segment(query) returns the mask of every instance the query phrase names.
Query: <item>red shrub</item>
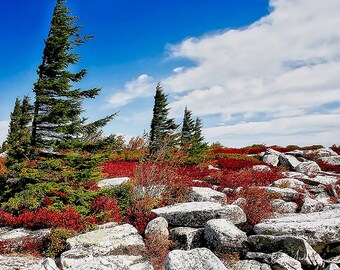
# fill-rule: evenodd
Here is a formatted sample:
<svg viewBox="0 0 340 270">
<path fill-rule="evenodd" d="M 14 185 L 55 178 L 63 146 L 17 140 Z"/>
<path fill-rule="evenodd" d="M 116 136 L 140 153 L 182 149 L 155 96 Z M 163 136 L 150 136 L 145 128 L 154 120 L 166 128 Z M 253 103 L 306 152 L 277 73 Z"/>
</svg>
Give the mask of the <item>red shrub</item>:
<svg viewBox="0 0 340 270">
<path fill-rule="evenodd" d="M 118 204 L 115 198 L 110 197 L 106 196 L 97 196 L 94 200 L 91 205 L 91 211 L 96 214 L 100 214 L 100 213 L 104 212 L 108 213 L 105 215 L 101 217 L 103 217 L 101 221 L 103 222 L 105 221 L 106 222 L 111 221 L 120 222 L 121 220 L 120 212 Z"/>
<path fill-rule="evenodd" d="M 49 192 L 51 196 L 56 196 L 62 198 L 60 199 L 67 198 L 67 194 L 58 190 L 52 190 Z"/>
<path fill-rule="evenodd" d="M 221 158 L 217 158 L 218 167 L 222 169 L 233 170 L 239 171 L 239 170 L 247 168 L 251 168 L 252 166 L 257 165 L 263 164 L 263 162 L 257 161 L 243 160 L 237 159 Z"/>
<path fill-rule="evenodd" d="M 243 206 L 241 206 L 245 213 L 247 218 L 245 230 L 251 230 L 254 225 L 258 223 L 264 219 L 271 217 L 274 211 L 272 204 L 273 199 L 277 198 L 277 196 L 269 193 L 263 189 L 253 188 L 249 188 L 240 193 L 233 197 L 228 198 L 230 202 L 236 199 L 241 197 L 246 199 L 246 204 Z"/>
<path fill-rule="evenodd" d="M 5 254 L 12 253 L 14 248 L 14 243 L 10 241 L 4 240 L 2 241 L 0 241 L 0 254 Z"/>
<path fill-rule="evenodd" d="M 52 205 L 52 201 L 51 198 L 47 197 L 45 197 L 42 202 L 44 206 L 47 206 Z"/>
<path fill-rule="evenodd" d="M 247 188 L 251 186 L 267 186 L 284 176 L 281 173 L 275 170 L 266 171 L 248 170 L 238 172 L 236 171 L 230 172 L 230 171 L 223 175 L 223 176 L 220 180 L 221 189 L 226 188 L 232 188 L 234 189 L 238 187 L 242 187 Z"/>
<path fill-rule="evenodd" d="M 147 199 L 145 199 L 140 201 L 134 205 L 128 208 L 126 212 L 126 222 L 130 223 L 132 225 L 137 229 L 140 234 L 144 235 L 144 232 L 147 225 L 149 221 L 150 221 L 156 217 L 156 215 L 150 211 L 156 206 L 157 206 L 157 201 L 151 198 Z"/>
<path fill-rule="evenodd" d="M 318 160 L 316 160 L 318 164 L 322 171 L 328 171 L 338 173 L 340 173 L 340 166 L 328 164 L 322 161 Z"/>
<path fill-rule="evenodd" d="M 110 177 L 131 177 L 134 175 L 134 171 L 139 163 L 137 162 L 117 161 L 110 161 L 103 164 L 103 173 L 107 174 Z"/>
</svg>

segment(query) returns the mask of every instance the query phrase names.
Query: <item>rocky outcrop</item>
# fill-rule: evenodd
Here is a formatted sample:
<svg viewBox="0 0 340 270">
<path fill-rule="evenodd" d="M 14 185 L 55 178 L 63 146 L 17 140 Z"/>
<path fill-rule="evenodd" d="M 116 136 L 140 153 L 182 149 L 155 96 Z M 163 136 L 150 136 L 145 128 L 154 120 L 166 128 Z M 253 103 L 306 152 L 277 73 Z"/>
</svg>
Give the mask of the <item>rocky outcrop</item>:
<svg viewBox="0 0 340 270">
<path fill-rule="evenodd" d="M 237 262 L 236 269 L 249 270 L 269 270 L 273 269 L 269 265 L 265 263 L 261 263 L 255 260 L 241 260 Z"/>
<path fill-rule="evenodd" d="M 188 251 L 176 250 L 171 251 L 168 255 L 165 261 L 165 270 L 191 270 L 195 269 L 204 270 L 228 270 L 213 252 L 206 248 L 199 248 Z"/>
<path fill-rule="evenodd" d="M 204 245 L 204 228 L 179 227 L 170 230 L 170 238 L 174 243 L 174 248 L 177 249 L 188 250 L 196 248 L 203 247 Z"/>
<path fill-rule="evenodd" d="M 186 203 L 182 203 L 152 210 L 157 216 L 161 216 L 165 218 L 171 226 L 192 227 L 204 227 L 206 222 L 212 219 L 216 219 L 223 218 L 228 220 L 235 224 L 242 223 L 246 221 L 246 217 L 244 212 L 239 206 L 233 205 L 226 205 L 224 206 L 218 203 L 210 202 L 190 202 Z"/>
<path fill-rule="evenodd" d="M 241 249 L 242 245 L 247 239 L 246 233 L 237 228 L 233 223 L 227 220 L 223 219 L 214 219 L 208 221 L 205 226 L 204 233 L 205 238 L 207 242 L 208 247 L 216 251 L 221 252 L 234 251 L 238 251 Z"/>
<path fill-rule="evenodd" d="M 278 197 L 283 199 L 284 200 L 289 201 L 295 199 L 296 199 L 299 197 L 299 193 L 293 189 L 289 188 L 268 187 L 261 187 L 261 189 L 265 189 L 268 193 L 277 195 Z"/>
<path fill-rule="evenodd" d="M 305 183 L 302 181 L 292 178 L 282 178 L 280 179 L 275 181 L 270 185 L 274 187 L 285 188 L 300 189 L 304 189 L 305 187 Z"/>
<path fill-rule="evenodd" d="M 80 269 L 85 270 L 90 269 L 92 270 L 99 269 L 103 270 L 108 269 L 126 270 L 127 269 L 153 269 L 150 263 L 145 257 L 145 253 L 146 249 L 142 238 L 134 227 L 129 224 L 118 225 L 113 223 L 112 226 L 108 226 L 68 239 L 67 242 L 69 250 L 61 254 L 61 260 L 62 270 L 73 270 Z"/>
<path fill-rule="evenodd" d="M 308 161 L 306 162 L 302 162 L 293 169 L 297 172 L 299 172 L 307 175 L 309 175 L 307 176 L 316 174 L 321 171 L 320 167 L 319 166 L 316 162 L 312 161 Z"/>
<path fill-rule="evenodd" d="M 281 153 L 275 150 L 269 148 L 267 148 L 262 159 L 264 162 L 273 166 L 277 166 L 279 162 L 279 157 L 281 154 Z"/>
<path fill-rule="evenodd" d="M 340 242 L 340 209 L 336 208 L 330 210 L 305 214 L 293 214 L 288 216 L 277 218 L 264 220 L 264 221 L 254 226 L 254 232 L 257 234 L 261 234 L 279 236 L 286 235 L 302 237 L 312 246 L 318 250 L 327 244 Z"/>
<path fill-rule="evenodd" d="M 190 194 L 189 201 L 195 201 L 199 202 L 203 201 L 220 202 L 225 202 L 226 200 L 226 195 L 223 193 L 212 189 L 207 187 L 192 187 L 192 193 Z"/>
<path fill-rule="evenodd" d="M 323 261 L 320 255 L 303 239 L 299 237 L 283 236 L 259 235 L 255 235 L 248 237 L 247 244 L 248 248 L 252 251 L 260 252 L 273 253 L 280 251 L 284 252 L 291 257 L 293 257 L 297 260 L 303 265 L 307 267 L 319 268 L 323 266 Z"/>
</svg>

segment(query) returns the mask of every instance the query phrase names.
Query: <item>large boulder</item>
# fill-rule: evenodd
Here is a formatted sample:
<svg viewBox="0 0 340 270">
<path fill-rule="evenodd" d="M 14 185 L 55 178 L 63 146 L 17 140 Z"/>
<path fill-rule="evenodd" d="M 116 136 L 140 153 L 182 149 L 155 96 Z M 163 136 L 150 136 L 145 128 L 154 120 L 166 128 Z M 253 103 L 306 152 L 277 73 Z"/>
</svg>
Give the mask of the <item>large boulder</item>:
<svg viewBox="0 0 340 270">
<path fill-rule="evenodd" d="M 338 176 L 328 175 L 323 175 L 319 174 L 314 177 L 306 177 L 301 180 L 307 184 L 316 186 L 319 185 L 334 185 L 339 180 Z"/>
<path fill-rule="evenodd" d="M 214 219 L 208 221 L 205 226 L 204 232 L 204 236 L 207 242 L 207 245 L 213 250 L 221 252 L 234 251 L 238 251 L 241 249 L 242 245 L 247 239 L 246 233 L 237 228 L 233 223 L 227 220 L 223 219 Z"/>
<path fill-rule="evenodd" d="M 278 270 L 303 270 L 303 269 L 300 262 L 292 257 L 282 252 L 269 253 L 253 252 L 249 252 L 246 254 L 246 258 L 252 260 L 256 260 L 267 264 L 270 265 L 271 269 Z"/>
<path fill-rule="evenodd" d="M 264 220 L 254 226 L 254 231 L 256 234 L 281 236 L 286 235 L 295 236 L 304 238 L 312 247 L 318 251 L 324 248 L 327 244 L 340 242 L 340 208 L 335 208 L 325 211 L 303 214 L 291 214 L 291 215 L 278 218 Z"/>
<path fill-rule="evenodd" d="M 63 252 L 60 259 L 63 270 L 95 270 L 99 269 L 103 270 L 110 269 L 123 270 L 138 269 L 149 270 L 153 269 L 149 261 L 145 256 L 146 250 L 142 237 L 138 233 L 136 229 L 132 225 L 128 224 L 118 225 L 113 224 L 110 226 L 106 226 L 96 230 L 67 239 L 68 251 Z"/>
<path fill-rule="evenodd" d="M 145 230 L 145 234 L 146 236 L 153 233 L 160 235 L 161 235 L 166 238 L 170 237 L 169 236 L 168 225 L 168 223 L 165 218 L 161 217 L 157 217 L 149 222 Z"/>
<path fill-rule="evenodd" d="M 165 261 L 165 270 L 191 270 L 195 269 L 200 270 L 228 270 L 224 265 L 213 252 L 206 248 L 198 248 L 189 251 L 175 250 L 171 251 L 168 255 Z"/>
<path fill-rule="evenodd" d="M 311 198 L 307 196 L 306 195 L 303 201 L 303 204 L 301 208 L 301 213 L 309 213 L 321 211 L 325 205 L 325 204 L 317 200 Z"/>
<path fill-rule="evenodd" d="M 282 155 L 281 153 L 275 150 L 269 148 L 267 148 L 262 159 L 265 163 L 275 166 L 277 166 L 279 162 L 279 156 Z"/>
<path fill-rule="evenodd" d="M 170 230 L 170 238 L 174 243 L 174 248 L 177 249 L 188 250 L 196 248 L 203 247 L 204 239 L 204 228 L 179 227 L 177 227 Z"/>
<path fill-rule="evenodd" d="M 302 162 L 297 159 L 297 158 L 291 155 L 289 155 L 281 154 L 279 157 L 279 163 L 285 166 L 286 168 L 291 169 L 295 168 L 297 166 Z"/>
<path fill-rule="evenodd" d="M 238 206 L 234 205 L 222 205 L 218 203 L 212 202 L 188 202 L 164 207 L 152 210 L 152 212 L 159 216 L 163 217 L 167 220 L 169 224 L 173 226 L 192 227 L 204 227 L 205 223 L 209 220 L 214 219 L 223 218 L 228 220 L 235 224 L 239 224 L 245 222 L 246 218 L 245 214 L 242 209 Z"/>
<path fill-rule="evenodd" d="M 270 185 L 274 187 L 285 188 L 300 189 L 304 189 L 305 187 L 305 183 L 302 181 L 292 178 L 282 178 L 275 181 Z"/>
<path fill-rule="evenodd" d="M 296 259 L 303 265 L 307 267 L 319 268 L 323 266 L 323 260 L 317 252 L 303 239 L 298 237 L 284 236 L 257 235 L 256 235 L 254 235 L 247 238 L 247 246 L 251 251 L 271 253 L 281 251 L 292 257 Z"/>
<path fill-rule="evenodd" d="M 299 193 L 293 189 L 289 188 L 268 187 L 267 187 L 260 187 L 258 188 L 265 189 L 267 193 L 273 194 L 276 195 L 286 201 L 290 201 L 298 198 L 299 197 Z"/>
<path fill-rule="evenodd" d="M 308 161 L 306 162 L 302 162 L 293 169 L 297 172 L 299 172 L 308 175 L 314 175 L 321 171 L 320 167 L 319 166 L 316 162 L 312 161 Z"/>
<path fill-rule="evenodd" d="M 339 166 L 340 164 L 340 155 L 336 156 L 326 157 L 319 158 L 321 159 L 318 159 L 325 163 L 332 165 L 334 165 Z"/>
<path fill-rule="evenodd" d="M 189 200 L 192 201 L 198 201 L 198 202 L 202 201 L 221 202 L 225 202 L 226 200 L 226 195 L 223 193 L 212 189 L 208 187 L 192 187 L 192 192 L 190 195 Z"/>
<path fill-rule="evenodd" d="M 338 154 L 330 148 L 328 147 L 323 147 L 325 148 L 320 148 L 316 150 L 313 151 L 313 154 L 320 158 L 324 157 L 337 156 Z"/>
<path fill-rule="evenodd" d="M 272 205 L 274 209 L 275 213 L 282 214 L 294 213 L 297 211 L 298 207 L 298 206 L 296 203 L 292 202 L 287 202 L 283 200 L 279 199 L 275 199 L 272 201 Z"/>
</svg>

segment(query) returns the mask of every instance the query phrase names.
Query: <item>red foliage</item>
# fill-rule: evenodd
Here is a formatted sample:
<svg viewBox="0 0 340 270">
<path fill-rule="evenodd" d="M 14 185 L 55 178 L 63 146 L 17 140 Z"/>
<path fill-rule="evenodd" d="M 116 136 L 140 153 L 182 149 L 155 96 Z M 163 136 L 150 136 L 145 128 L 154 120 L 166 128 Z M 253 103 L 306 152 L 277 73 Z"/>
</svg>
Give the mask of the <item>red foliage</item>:
<svg viewBox="0 0 340 270">
<path fill-rule="evenodd" d="M 7 240 L 0 241 L 0 253 L 2 254 L 17 253 L 26 253 L 31 254 L 37 256 L 40 254 L 41 248 L 43 243 L 43 239 L 39 238 L 32 238 L 26 237 L 21 240 L 15 242 Z"/>
<path fill-rule="evenodd" d="M 134 174 L 134 172 L 137 167 L 139 163 L 140 162 L 122 161 L 110 161 L 103 164 L 103 173 L 108 174 L 109 177 L 132 177 Z"/>
<path fill-rule="evenodd" d="M 340 166 L 328 164 L 320 160 L 316 160 L 316 161 L 323 172 L 324 171 L 328 171 L 338 173 L 340 173 Z"/>
<path fill-rule="evenodd" d="M 248 148 L 217 148 L 219 149 L 215 149 L 214 148 L 213 153 L 218 154 L 248 154 L 249 150 Z"/>
<path fill-rule="evenodd" d="M 51 196 L 56 196 L 61 198 L 62 199 L 67 197 L 67 194 L 58 190 L 52 190 L 49 192 Z"/>
<path fill-rule="evenodd" d="M 131 224 L 137 229 L 140 234 L 144 235 L 144 232 L 147 225 L 149 221 L 150 221 L 156 217 L 156 214 L 152 213 L 151 210 L 155 205 L 155 201 L 150 198 L 151 199 L 148 199 L 142 200 L 127 209 L 126 214 L 126 222 L 130 223 Z"/>
<path fill-rule="evenodd" d="M 42 202 L 44 206 L 47 206 L 52 205 L 52 201 L 51 198 L 47 197 L 45 197 Z"/>
<path fill-rule="evenodd" d="M 259 161 L 241 160 L 237 159 L 221 158 L 217 158 L 217 163 L 219 168 L 223 169 L 239 171 L 239 170 L 247 168 L 251 168 L 252 166 L 257 165 L 264 164 L 264 163 Z"/>
<path fill-rule="evenodd" d="M 3 226 L 20 227 L 24 227 L 32 229 L 48 228 L 55 227 L 60 227 L 74 230 L 78 231 L 82 231 L 85 227 L 85 223 L 81 215 L 77 212 L 71 206 L 67 208 L 64 208 L 62 212 L 57 212 L 43 208 L 33 211 L 25 211 L 17 216 L 1 211 L 0 212 L 0 225 Z"/>
<path fill-rule="evenodd" d="M 107 213 L 102 221 L 108 222 L 109 221 L 120 222 L 121 220 L 120 212 L 118 204 L 115 198 L 110 197 L 106 196 L 97 196 L 94 200 L 91 205 L 91 209 L 93 213 L 98 214 L 102 212 L 106 212 Z"/>
<path fill-rule="evenodd" d="M 95 191 L 99 189 L 98 184 L 96 181 L 87 181 L 89 182 L 82 183 L 81 186 L 88 190 L 90 190 Z"/>
<path fill-rule="evenodd" d="M 234 188 L 240 187 L 247 188 L 251 186 L 267 186 L 284 176 L 281 173 L 273 169 L 269 171 L 246 170 L 238 172 L 236 171 L 230 171 L 224 175 L 219 181 L 221 189 L 226 188 L 231 188 L 236 189 Z"/>
<path fill-rule="evenodd" d="M 265 189 L 253 188 L 249 188 L 240 193 L 235 196 L 227 198 L 231 201 L 230 202 L 235 200 L 241 197 L 246 199 L 246 204 L 241 207 L 245 213 L 247 218 L 245 230 L 251 230 L 254 225 L 258 223 L 262 220 L 271 217 L 274 211 L 272 204 L 273 199 L 277 198 L 277 196 L 273 194 L 268 193 Z"/>
</svg>

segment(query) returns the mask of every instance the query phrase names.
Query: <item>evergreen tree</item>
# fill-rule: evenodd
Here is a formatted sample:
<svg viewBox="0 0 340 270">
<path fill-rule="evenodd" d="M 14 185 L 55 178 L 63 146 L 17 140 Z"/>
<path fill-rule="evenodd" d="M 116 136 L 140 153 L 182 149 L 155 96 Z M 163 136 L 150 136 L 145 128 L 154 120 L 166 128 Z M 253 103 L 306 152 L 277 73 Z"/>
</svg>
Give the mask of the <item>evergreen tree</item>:
<svg viewBox="0 0 340 270">
<path fill-rule="evenodd" d="M 32 117 L 32 107 L 29 102 L 29 97 L 25 96 L 22 102 L 19 98 L 16 98 L 15 105 L 12 113 L 11 113 L 9 129 L 7 139 L 6 141 L 8 150 L 8 163 L 11 164 L 11 163 L 21 161 L 26 158 L 27 159 L 29 153 L 30 139 L 30 132 L 31 132 L 29 124 L 31 123 Z"/>
<path fill-rule="evenodd" d="M 99 92 L 101 88 L 95 88 L 88 90 L 74 89 L 72 84 L 80 81 L 87 73 L 86 68 L 74 73 L 68 69 L 70 65 L 76 64 L 79 60 L 80 56 L 72 50 L 81 45 L 93 37 L 87 36 L 81 36 L 79 33 L 81 26 L 76 25 L 77 17 L 72 16 L 66 5 L 66 0 L 57 0 L 52 17 L 49 34 L 45 42 L 42 64 L 38 67 L 38 79 L 34 86 L 33 90 L 35 94 L 34 113 L 32 127 L 32 136 L 31 143 L 33 148 L 46 148 L 55 146 L 58 143 L 64 143 L 80 138 L 87 128 L 85 124 L 86 118 L 80 117 L 83 111 L 82 107 L 82 103 L 85 98 L 94 98 Z M 111 115 L 97 122 L 96 128 L 101 128 L 115 116 Z"/>
<path fill-rule="evenodd" d="M 198 116 L 195 121 L 195 124 L 192 139 L 192 143 L 190 151 L 190 155 L 192 155 L 193 156 L 202 154 L 206 149 L 207 148 L 207 144 L 204 141 L 204 137 L 202 134 L 202 128 L 203 124 L 201 119 Z"/>
<path fill-rule="evenodd" d="M 193 119 L 192 118 L 192 112 L 185 107 L 183 119 L 183 121 L 181 133 L 181 145 L 183 146 L 187 145 L 191 141 L 194 131 L 195 123 Z"/>
<path fill-rule="evenodd" d="M 150 153 L 154 153 L 158 150 L 164 142 L 165 139 L 173 140 L 174 135 L 176 130 L 178 126 L 173 118 L 168 118 L 169 109 L 168 106 L 167 96 L 164 92 L 162 87 L 160 83 L 158 83 L 156 89 L 156 93 L 154 97 L 153 117 L 151 122 L 150 143 Z"/>
</svg>

